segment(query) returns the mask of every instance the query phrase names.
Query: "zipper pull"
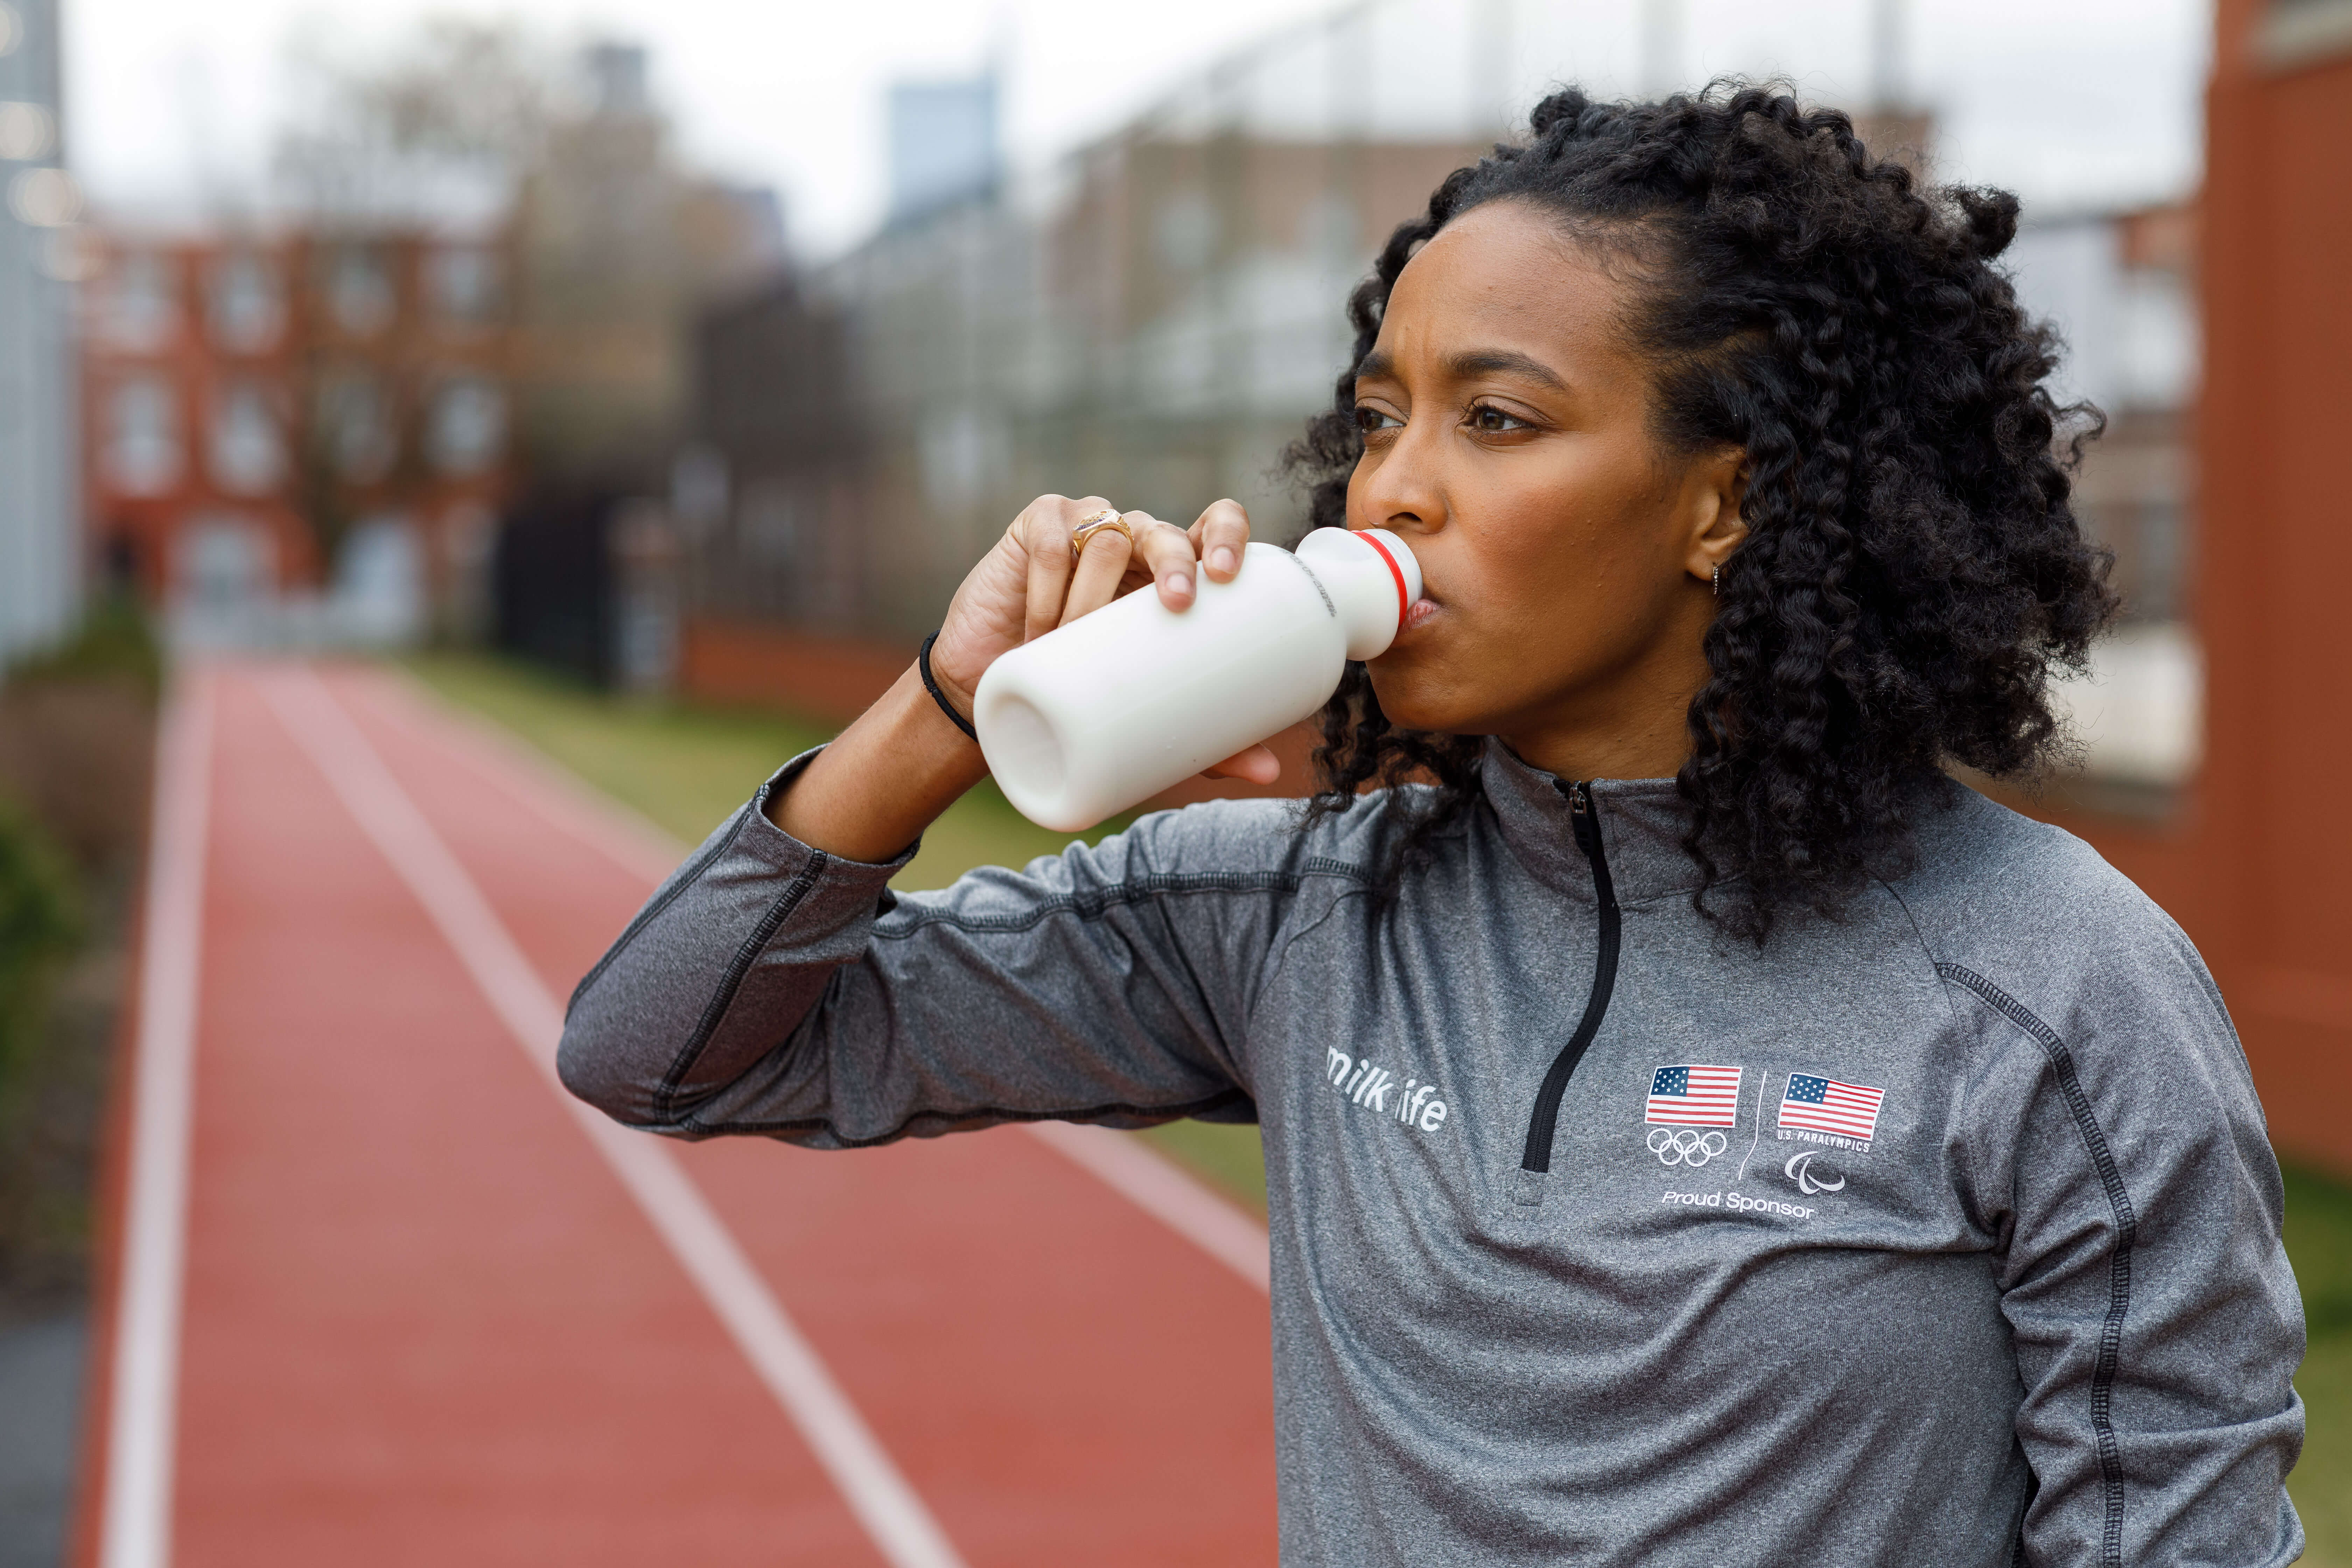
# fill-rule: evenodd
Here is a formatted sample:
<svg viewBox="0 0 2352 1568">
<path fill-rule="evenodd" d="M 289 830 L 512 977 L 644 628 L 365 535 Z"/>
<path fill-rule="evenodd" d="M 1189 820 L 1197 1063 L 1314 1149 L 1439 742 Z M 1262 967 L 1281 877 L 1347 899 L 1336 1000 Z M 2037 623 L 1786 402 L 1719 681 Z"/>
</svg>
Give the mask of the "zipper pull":
<svg viewBox="0 0 2352 1568">
<path fill-rule="evenodd" d="M 1580 782 L 1568 785 L 1566 791 L 1571 809 L 1571 824 L 1575 838 L 1580 849 L 1589 856 L 1595 852 L 1597 846 L 1593 816 L 1593 806 L 1586 783 Z"/>
</svg>

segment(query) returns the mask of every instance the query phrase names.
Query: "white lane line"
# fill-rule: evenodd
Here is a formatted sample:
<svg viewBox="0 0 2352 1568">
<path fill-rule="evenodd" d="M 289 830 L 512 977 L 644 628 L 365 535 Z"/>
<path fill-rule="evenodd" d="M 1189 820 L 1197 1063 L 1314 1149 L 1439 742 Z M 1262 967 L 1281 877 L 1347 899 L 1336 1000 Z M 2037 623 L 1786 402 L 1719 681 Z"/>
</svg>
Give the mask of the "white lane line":
<svg viewBox="0 0 2352 1568">
<path fill-rule="evenodd" d="M 142 931 L 121 1262 L 114 1321 L 100 1560 L 104 1568 L 163 1568 L 170 1561 L 174 1445 L 203 905 L 214 723 L 212 676 L 200 665 L 182 673 L 162 726 L 155 773 Z"/>
<path fill-rule="evenodd" d="M 1262 1294 L 1269 1290 L 1269 1247 L 1267 1232 L 1246 1215 L 1128 1134 L 1103 1127 L 1061 1122 L 1027 1123 L 1028 1131 L 1093 1174 L 1240 1276 Z"/>
<path fill-rule="evenodd" d="M 356 821 L 414 894 L 514 1037 L 621 1180 L 803 1436 L 883 1555 L 896 1568 L 962 1568 L 961 1560 L 908 1481 L 669 1150 L 651 1136 L 624 1130 L 562 1090 L 553 1064 L 563 1019 L 560 1005 L 471 878 L 389 771 L 379 753 L 315 673 L 305 667 L 264 678 L 270 705 Z"/>
<path fill-rule="evenodd" d="M 528 744 L 466 714 L 449 710 L 436 696 L 409 678 L 373 687 L 365 694 L 379 713 L 416 735 L 428 725 L 440 729 L 432 741 L 460 755 L 476 772 L 551 826 L 604 855 L 620 868 L 658 885 L 689 850 L 646 819 L 592 789 Z M 1202 1182 L 1125 1133 L 1066 1122 L 1028 1123 L 1028 1131 L 1264 1292 L 1269 1289 L 1268 1237 L 1262 1226 Z"/>
</svg>

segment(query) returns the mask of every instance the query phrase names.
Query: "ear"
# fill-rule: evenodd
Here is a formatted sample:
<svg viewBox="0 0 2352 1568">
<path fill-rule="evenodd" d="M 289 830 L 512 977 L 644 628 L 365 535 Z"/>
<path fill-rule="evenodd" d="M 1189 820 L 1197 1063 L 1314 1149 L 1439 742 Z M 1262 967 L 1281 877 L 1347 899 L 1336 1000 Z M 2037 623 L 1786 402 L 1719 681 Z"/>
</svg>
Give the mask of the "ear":
<svg viewBox="0 0 2352 1568">
<path fill-rule="evenodd" d="M 1685 566 L 1687 574 L 1702 583 L 1713 584 L 1717 573 L 1748 535 L 1742 510 L 1749 472 L 1747 452 L 1741 447 L 1725 447 L 1695 460 L 1686 477 L 1685 495 L 1690 523 Z"/>
</svg>

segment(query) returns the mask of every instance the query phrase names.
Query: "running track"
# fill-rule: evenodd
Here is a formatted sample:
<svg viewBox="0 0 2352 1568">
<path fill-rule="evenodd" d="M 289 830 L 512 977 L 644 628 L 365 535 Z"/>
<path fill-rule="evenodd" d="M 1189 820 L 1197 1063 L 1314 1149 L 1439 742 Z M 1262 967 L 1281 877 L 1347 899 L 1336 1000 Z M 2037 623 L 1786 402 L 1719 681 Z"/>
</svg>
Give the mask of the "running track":
<svg viewBox="0 0 2352 1568">
<path fill-rule="evenodd" d="M 1275 1553 L 1264 1232 L 1126 1137 L 1088 1128 L 1010 1129 L 840 1155 L 748 1140 L 682 1146 L 614 1128 L 565 1099 L 551 1075 L 562 998 L 680 851 L 497 735 L 371 668 L 247 663 L 186 670 L 166 723 L 111 1252 L 110 1322 L 90 1408 L 95 1444 L 79 1562 L 106 1568 L 412 1564 L 1141 1564 L 1269 1562 Z"/>
</svg>

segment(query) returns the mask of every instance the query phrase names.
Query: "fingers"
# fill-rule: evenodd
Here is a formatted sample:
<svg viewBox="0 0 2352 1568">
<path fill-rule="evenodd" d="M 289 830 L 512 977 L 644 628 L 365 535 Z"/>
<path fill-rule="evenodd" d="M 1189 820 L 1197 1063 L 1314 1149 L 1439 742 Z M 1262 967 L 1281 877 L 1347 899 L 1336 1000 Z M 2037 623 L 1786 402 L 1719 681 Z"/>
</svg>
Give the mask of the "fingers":
<svg viewBox="0 0 2352 1568">
<path fill-rule="evenodd" d="M 1222 583 L 1230 581 L 1238 574 L 1250 531 L 1245 510 L 1229 499 L 1217 501 L 1203 511 L 1189 531 L 1204 569 L 1212 580 Z"/>
<path fill-rule="evenodd" d="M 1202 771 L 1203 776 L 1213 778 L 1235 778 L 1263 785 L 1274 784 L 1281 774 L 1280 761 L 1267 745 L 1260 742 Z"/>
<path fill-rule="evenodd" d="M 1099 496 L 1073 500 L 1058 496 L 1041 497 L 1016 521 L 1015 529 L 1027 557 L 1024 641 L 1099 609 L 1124 590 L 1152 581 L 1166 608 L 1181 611 L 1196 599 L 1203 551 L 1215 552 L 1204 567 L 1216 581 L 1228 582 L 1237 574 L 1250 530 L 1246 514 L 1237 503 L 1223 500 L 1205 510 L 1190 530 L 1181 530 L 1137 510 L 1122 513 L 1132 537 L 1109 527 L 1090 532 L 1080 558 L 1073 560 L 1069 544 L 1077 523 L 1108 506 Z"/>
<path fill-rule="evenodd" d="M 1130 525 L 1136 527 L 1136 551 L 1129 567 L 1130 575 L 1153 581 L 1162 604 L 1171 610 L 1181 611 L 1191 605 L 1196 595 L 1195 573 L 1197 563 L 1191 533 L 1170 523 L 1151 521 L 1139 513 L 1129 515 Z"/>
<path fill-rule="evenodd" d="M 1027 559 L 1023 641 L 1031 641 L 1059 626 L 1074 574 L 1070 545 L 1071 535 L 1078 520 L 1108 505 L 1101 498 L 1090 497 L 1074 500 L 1056 494 L 1040 497 L 1016 519 L 1013 531 Z"/>
<path fill-rule="evenodd" d="M 1132 550 L 1129 538 L 1115 528 L 1107 527 L 1095 531 L 1086 542 L 1073 574 L 1058 624 L 1064 626 L 1107 605 L 1117 595 L 1122 578 L 1126 575 Z M 1143 531 L 1137 524 L 1143 514 L 1126 514 L 1129 528 Z"/>
</svg>

